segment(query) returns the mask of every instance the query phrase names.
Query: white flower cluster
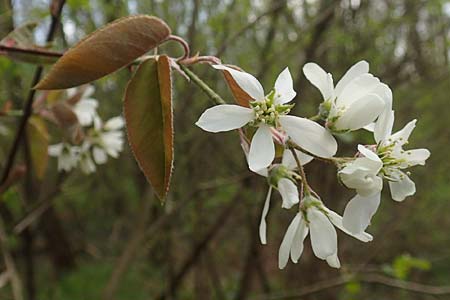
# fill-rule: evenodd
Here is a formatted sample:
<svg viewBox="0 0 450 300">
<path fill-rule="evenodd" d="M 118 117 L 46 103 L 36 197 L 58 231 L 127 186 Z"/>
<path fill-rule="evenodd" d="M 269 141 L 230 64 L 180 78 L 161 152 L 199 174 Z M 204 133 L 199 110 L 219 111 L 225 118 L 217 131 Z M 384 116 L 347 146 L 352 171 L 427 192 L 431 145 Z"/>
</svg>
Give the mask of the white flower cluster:
<svg viewBox="0 0 450 300">
<path fill-rule="evenodd" d="M 60 143 L 49 146 L 48 152 L 50 156 L 57 157 L 58 161 L 58 170 L 63 170 L 67 172 L 78 167 L 86 174 L 92 173 L 96 171 L 96 164 L 100 165 L 106 163 L 109 156 L 116 158 L 123 149 L 124 137 L 122 129 L 124 126 L 124 119 L 120 116 L 114 117 L 108 120 L 104 124 L 97 113 L 98 101 L 91 97 L 94 92 L 93 86 L 88 86 L 82 93 L 79 99 L 72 109 L 84 131 L 84 135 L 83 140 L 80 145 L 73 145 L 72 143 L 64 141 Z M 67 91 L 68 97 L 72 98 L 79 92 L 74 88 Z"/>
<path fill-rule="evenodd" d="M 397 133 L 391 134 L 394 118 L 392 107 L 392 93 L 389 87 L 369 72 L 369 64 L 364 60 L 353 65 L 335 86 L 332 76 L 315 63 L 307 63 L 303 69 L 306 78 L 320 90 L 324 100 L 319 107 L 319 114 L 311 119 L 288 115 L 294 104 L 288 104 L 296 96 L 291 75 L 287 67 L 280 73 L 272 90 L 266 95 L 258 80 L 250 74 L 222 65 L 213 65 L 214 68 L 228 72 L 239 86 L 249 97 L 249 107 L 224 104 L 207 109 L 195 124 L 207 132 L 220 132 L 240 129 L 242 144 L 250 170 L 268 178 L 269 190 L 263 208 L 259 234 L 262 243 L 266 245 L 266 216 L 268 212 L 272 190 L 278 190 L 282 198 L 282 208 L 289 209 L 298 204 L 298 211 L 288 228 L 279 249 L 279 267 L 284 269 L 290 257 L 295 264 L 302 254 L 304 240 L 309 233 L 314 254 L 334 268 L 339 268 L 336 227 L 348 234 L 364 242 L 372 241 L 372 236 L 365 231 L 378 207 L 384 179 L 388 180 L 393 200 L 400 201 L 415 193 L 415 185 L 402 170 L 418 164 L 423 165 L 430 154 L 427 149 L 403 150 L 415 125 L 415 119 Z M 348 202 L 342 217 L 325 206 L 320 197 L 308 184 L 303 166 L 315 158 L 334 163 L 338 169 L 337 175 L 345 186 L 356 191 L 356 196 Z M 364 129 L 374 132 L 375 145 L 359 145 L 357 155 L 343 158 L 334 157 L 337 151 L 338 145 L 333 135 Z M 282 162 L 276 162 L 275 143 L 283 148 Z M 248 132 L 240 128 L 256 128 L 250 142 L 246 142 Z"/>
</svg>

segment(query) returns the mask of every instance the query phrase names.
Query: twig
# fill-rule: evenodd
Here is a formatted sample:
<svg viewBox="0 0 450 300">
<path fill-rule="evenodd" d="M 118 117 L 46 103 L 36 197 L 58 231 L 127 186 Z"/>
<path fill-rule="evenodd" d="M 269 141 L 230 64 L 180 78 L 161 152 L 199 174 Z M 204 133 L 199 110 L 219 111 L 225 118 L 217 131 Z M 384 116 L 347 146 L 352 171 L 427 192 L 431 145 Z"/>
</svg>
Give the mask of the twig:
<svg viewBox="0 0 450 300">
<path fill-rule="evenodd" d="M 61 190 L 61 186 L 68 176 L 65 176 L 68 174 L 64 174 L 59 176 L 58 181 L 52 185 L 52 189 L 44 195 L 41 192 L 39 200 L 29 212 L 26 216 L 25 216 L 14 226 L 13 231 L 15 234 L 19 234 L 28 227 L 41 217 L 53 204 L 53 200 L 58 194 Z"/>
<path fill-rule="evenodd" d="M 301 288 L 301 290 L 275 295 L 259 296 L 254 298 L 260 300 L 286 300 L 295 299 L 324 291 L 328 289 L 340 286 L 352 281 L 367 283 L 377 284 L 399 289 L 415 293 L 439 296 L 440 295 L 446 295 L 450 294 L 450 286 L 437 286 L 427 285 L 419 283 L 395 279 L 390 277 L 378 274 L 360 274 L 358 275 L 346 275 L 319 282 L 315 284 Z"/>
<path fill-rule="evenodd" d="M 202 91 L 209 96 L 209 97 L 214 103 L 218 105 L 221 104 L 225 104 L 226 102 L 214 91 L 203 81 L 188 68 L 180 63 L 180 67 L 185 73 Z"/>
<path fill-rule="evenodd" d="M 202 256 L 201 255 L 205 250 L 210 242 L 216 235 L 219 230 L 224 227 L 224 224 L 227 220 L 233 210 L 235 209 L 236 205 L 240 200 L 240 196 L 236 195 L 232 201 L 225 207 L 221 214 L 217 217 L 216 221 L 202 239 L 197 245 L 194 249 L 192 253 L 185 261 L 182 265 L 180 269 L 176 274 L 173 279 L 169 284 L 168 288 L 160 295 L 155 299 L 164 300 L 174 296 L 178 288 L 185 276 L 198 259 Z"/>
<path fill-rule="evenodd" d="M 0 179 L 0 187 L 7 179 L 10 171 L 14 163 L 18 150 L 21 140 L 25 132 L 27 122 L 32 113 L 32 109 L 35 95 L 36 91 L 35 89 L 30 89 L 23 112 L 23 116 L 21 117 L 19 125 L 11 148 L 7 158 L 3 173 Z M 46 39 L 47 42 L 51 42 L 53 40 L 57 27 L 59 23 L 62 10 L 66 0 L 61 0 L 58 2 L 59 6 L 53 11 L 56 13 L 52 13 L 52 18 L 49 30 Z M 43 71 L 43 67 L 39 66 L 36 70 L 32 82 L 31 87 L 34 87 L 39 81 L 42 75 Z"/>
<path fill-rule="evenodd" d="M 62 56 L 64 54 L 60 52 L 46 50 L 40 49 L 32 49 L 22 48 L 11 46 L 1 45 L 0 43 L 0 51 L 4 51 L 8 53 L 8 52 L 19 53 L 37 55 L 41 56 L 58 58 Z"/>
<path fill-rule="evenodd" d="M 308 183 L 306 175 L 304 171 L 304 169 L 295 151 L 295 149 L 294 147 L 290 147 L 290 150 L 292 153 L 297 165 L 301 179 L 302 186 L 304 189 L 305 194 L 308 196 L 311 194 L 311 189 Z"/>
<path fill-rule="evenodd" d="M 215 56 L 220 57 L 225 51 L 229 45 L 233 44 L 235 40 L 245 33 L 246 31 L 250 29 L 257 24 L 260 20 L 269 15 L 277 11 L 284 6 L 283 2 L 279 3 L 279 4 L 272 7 L 258 16 L 257 18 L 243 27 L 229 38 L 229 39 L 225 40 L 221 46 L 220 47 Z"/>
<path fill-rule="evenodd" d="M 135 230 L 132 236 L 122 254 L 118 260 L 108 283 L 103 293 L 103 299 L 113 299 L 122 275 L 125 271 L 130 263 L 138 248 L 141 244 L 145 237 L 146 230 L 145 229 L 148 219 L 151 200 L 152 199 L 148 199 L 151 194 L 151 190 L 149 190 L 145 195 L 142 200 L 142 206 L 139 210 L 139 213 L 136 224 L 132 227 L 136 229 Z"/>
<path fill-rule="evenodd" d="M 7 237 L 3 222 L 4 221 L 0 220 L 0 247 L 9 276 L 9 278 L 11 281 L 13 296 L 15 300 L 23 300 L 22 282 L 18 274 L 17 269 L 12 256 L 8 248 L 7 242 Z"/>
</svg>

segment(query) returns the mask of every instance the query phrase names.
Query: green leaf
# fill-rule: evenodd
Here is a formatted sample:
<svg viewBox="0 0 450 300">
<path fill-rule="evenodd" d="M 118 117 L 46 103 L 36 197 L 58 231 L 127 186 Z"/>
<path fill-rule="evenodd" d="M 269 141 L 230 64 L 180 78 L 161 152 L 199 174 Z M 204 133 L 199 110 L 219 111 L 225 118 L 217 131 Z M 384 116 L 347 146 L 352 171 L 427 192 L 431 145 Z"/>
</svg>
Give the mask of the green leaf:
<svg viewBox="0 0 450 300">
<path fill-rule="evenodd" d="M 18 61 L 36 64 L 54 64 L 61 55 L 61 54 L 36 45 L 33 32 L 37 25 L 36 23 L 29 23 L 15 29 L 0 41 L 0 54 L 3 54 L 12 59 Z"/>
<path fill-rule="evenodd" d="M 122 18 L 92 33 L 78 43 L 64 54 L 56 63 L 45 77 L 37 84 L 36 89 L 63 89 L 73 87 L 93 81 L 111 73 L 129 64 L 166 40 L 170 34 L 170 29 L 163 21 L 158 18 L 144 15 L 139 15 Z"/>
<path fill-rule="evenodd" d="M 124 106 L 124 113 L 127 126 L 128 137 L 130 145 L 138 164 L 161 201 L 163 201 L 168 193 L 173 164 L 173 125 L 171 79 L 171 74 L 169 58 L 164 55 L 154 59 L 149 59 L 140 64 L 133 77 L 128 84 L 125 95 Z"/>
<path fill-rule="evenodd" d="M 30 149 L 31 160 L 33 168 L 37 178 L 42 179 L 45 173 L 47 167 L 48 159 L 48 153 L 49 135 L 47 129 L 46 123 L 41 117 L 37 116 L 32 116 L 29 120 L 27 124 L 27 137 Z"/>
</svg>

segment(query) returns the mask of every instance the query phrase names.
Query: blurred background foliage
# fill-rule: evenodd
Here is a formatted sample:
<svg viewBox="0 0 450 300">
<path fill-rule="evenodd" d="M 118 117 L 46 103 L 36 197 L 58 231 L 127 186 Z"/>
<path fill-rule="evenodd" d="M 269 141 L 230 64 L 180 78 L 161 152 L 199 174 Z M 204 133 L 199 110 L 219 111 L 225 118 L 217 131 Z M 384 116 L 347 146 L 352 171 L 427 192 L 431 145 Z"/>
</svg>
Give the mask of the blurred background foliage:
<svg viewBox="0 0 450 300">
<path fill-rule="evenodd" d="M 301 69 L 305 62 L 314 61 L 333 74 L 336 81 L 354 62 L 364 59 L 370 63 L 371 72 L 390 85 L 394 93 L 397 130 L 414 117 L 420 121 L 409 142 L 413 148 L 427 147 L 433 153 L 426 166 L 414 168 L 412 177 L 417 184 L 417 193 L 400 204 L 392 201 L 385 194 L 380 209 L 368 231 L 376 237 L 372 243 L 363 244 L 343 234 L 339 235 L 339 254 L 344 267 L 335 271 L 313 256 L 308 242 L 298 266 L 291 264 L 283 271 L 277 269 L 277 250 L 293 212 L 282 210 L 276 195 L 269 216 L 268 246 L 259 245 L 257 227 L 267 187 L 264 179 L 248 172 L 236 132 L 215 135 L 203 132 L 193 125 L 203 110 L 211 104 L 204 94 L 176 73 L 174 85 L 175 145 L 175 171 L 169 198 L 163 207 L 156 200 L 127 148 L 119 158 L 99 168 L 96 174 L 87 176 L 76 171 L 63 176 L 56 173 L 56 162 L 52 160 L 43 181 L 37 183 L 37 192 L 28 198 L 19 184 L 3 195 L 1 209 L 14 259 L 17 263 L 26 299 L 275 299 L 450 299 L 450 225 L 448 196 L 450 192 L 449 128 L 450 112 L 450 0 L 424 0 L 185 0 L 68 0 L 63 10 L 62 24 L 53 47 L 63 50 L 100 26 L 122 16 L 139 13 L 154 15 L 164 19 L 177 35 L 184 37 L 190 44 L 193 52 L 218 56 L 226 63 L 234 64 L 257 76 L 265 86 L 271 86 L 277 75 L 285 66 L 289 66 L 298 92 L 294 114 L 311 117 L 320 101 L 320 94 L 304 78 Z M 42 42 L 49 24 L 49 1 L 0 0 L 0 38 L 22 23 L 38 22 L 36 38 Z M 0 106 L 9 99 L 20 110 L 29 89 L 35 66 L 14 62 L 0 55 Z M 337 183 L 334 168 L 313 161 L 306 169 L 312 185 L 331 209 L 341 212 L 352 194 Z M 105 119 L 121 113 L 122 94 L 130 73 L 125 69 L 94 83 L 101 114 Z M 233 100 L 220 74 L 205 65 L 197 65 L 193 70 L 229 102 Z M 4 163 L 17 123 L 15 118 L 1 117 L 0 122 L 0 164 Z M 352 155 L 358 141 L 371 142 L 371 135 L 363 132 L 340 137 L 340 154 Z M 14 234 L 14 226 L 40 203 L 48 203 L 43 214 L 27 229 L 20 234 Z M 159 48 L 173 56 L 180 55 L 181 49 L 173 42 Z M 10 285 L 0 288 L 0 299 L 12 299 Z"/>
</svg>

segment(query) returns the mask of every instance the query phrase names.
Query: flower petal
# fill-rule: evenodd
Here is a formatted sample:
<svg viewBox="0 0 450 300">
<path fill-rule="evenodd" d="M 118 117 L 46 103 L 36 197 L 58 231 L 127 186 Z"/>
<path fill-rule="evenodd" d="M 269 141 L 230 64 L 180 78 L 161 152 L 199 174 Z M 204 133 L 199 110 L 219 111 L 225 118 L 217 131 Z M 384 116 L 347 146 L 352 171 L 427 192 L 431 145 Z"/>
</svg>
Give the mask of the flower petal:
<svg viewBox="0 0 450 300">
<path fill-rule="evenodd" d="M 298 167 L 295 159 L 291 151 L 286 149 L 283 153 L 282 161 L 282 165 L 286 166 L 288 169 L 292 170 Z M 303 152 L 296 150 L 295 151 L 295 152 L 301 164 L 301 165 L 305 165 L 314 159 L 313 157 L 303 153 Z"/>
<path fill-rule="evenodd" d="M 381 193 L 377 193 L 373 195 L 368 197 L 363 197 L 358 194 L 354 197 L 348 202 L 344 211 L 343 218 L 343 225 L 347 230 L 353 234 L 359 234 L 363 232 L 367 228 L 370 223 L 372 217 L 376 212 L 379 206 L 380 202 Z"/>
<path fill-rule="evenodd" d="M 218 132 L 227 131 L 243 127 L 254 118 L 254 113 L 252 109 L 246 108 L 241 106 L 224 104 L 215 106 L 208 109 L 201 115 L 199 119 L 196 123 L 196 125 L 206 131 L 211 132 Z"/>
<path fill-rule="evenodd" d="M 222 65 L 213 65 L 212 67 L 216 69 L 228 71 L 233 78 L 240 87 L 250 96 L 255 100 L 260 101 L 264 100 L 265 97 L 263 88 L 258 80 L 252 75 L 248 73 L 235 70 L 235 69 Z"/>
<path fill-rule="evenodd" d="M 392 101 L 393 97 L 391 89 L 386 84 L 382 83 L 374 90 L 375 94 L 379 95 L 382 100 L 383 100 L 385 104 L 383 112 L 381 113 L 376 122 L 374 128 L 374 138 L 377 143 L 386 138 L 391 134 L 394 120 L 394 113 L 392 110 Z"/>
<path fill-rule="evenodd" d="M 275 97 L 274 99 L 276 104 L 283 104 L 289 102 L 296 96 L 296 92 L 293 88 L 293 82 L 292 77 L 289 71 L 288 67 L 286 67 L 279 75 L 276 81 L 274 86 L 275 90 Z"/>
<path fill-rule="evenodd" d="M 394 141 L 398 141 L 398 144 L 396 145 L 404 145 L 408 140 L 410 136 L 416 125 L 417 120 L 415 119 L 405 125 L 404 128 L 403 128 L 392 135 L 391 135 L 390 139 L 391 139 Z"/>
<path fill-rule="evenodd" d="M 405 168 L 417 165 L 425 165 L 425 161 L 429 158 L 431 152 L 427 149 L 413 149 L 411 150 L 406 150 L 400 154 L 399 155 L 395 155 L 395 158 L 400 159 L 406 161 L 403 163 L 401 163 L 400 168 Z"/>
<path fill-rule="evenodd" d="M 324 100 L 329 100 L 334 98 L 334 86 L 332 76 L 330 73 L 326 73 L 320 66 L 314 63 L 306 63 L 303 68 L 303 72 L 306 78 L 317 88 L 318 88 L 322 95 Z"/>
<path fill-rule="evenodd" d="M 279 121 L 285 131 L 296 144 L 315 155 L 328 158 L 333 156 L 337 151 L 337 143 L 333 136 L 323 127 L 317 123 L 304 118 L 292 116 L 280 116 Z"/>
<path fill-rule="evenodd" d="M 266 238 L 267 232 L 266 216 L 267 216 L 270 206 L 270 200 L 272 192 L 272 186 L 269 186 L 269 189 L 265 200 L 264 205 L 262 212 L 260 224 L 259 228 L 259 232 L 260 240 L 262 244 L 266 244 L 267 242 Z"/>
<path fill-rule="evenodd" d="M 279 253 L 278 265 L 280 269 L 282 269 L 286 266 L 288 261 L 295 233 L 296 233 L 298 227 L 301 220 L 301 214 L 299 213 L 298 212 L 290 224 L 287 230 L 280 246 Z"/>
<path fill-rule="evenodd" d="M 282 199 L 282 208 L 289 209 L 294 205 L 299 202 L 299 196 L 297 186 L 290 180 L 285 178 L 281 178 L 278 182 L 277 187 L 279 192 L 280 192 Z"/>
<path fill-rule="evenodd" d="M 416 191 L 415 184 L 407 175 L 402 172 L 400 172 L 401 174 L 401 178 L 397 181 L 393 182 L 389 182 L 389 183 L 392 199 L 396 201 L 402 201 L 408 196 L 414 195 Z"/>
<path fill-rule="evenodd" d="M 57 143 L 59 144 L 50 145 L 48 148 L 48 154 L 51 156 L 57 157 L 61 155 L 62 152 L 64 147 L 63 143 Z"/>
<path fill-rule="evenodd" d="M 123 117 L 119 116 L 109 119 L 105 124 L 104 127 L 105 130 L 117 130 L 122 129 L 125 124 Z"/>
<path fill-rule="evenodd" d="M 370 93 L 377 88 L 380 83 L 379 79 L 375 77 L 371 74 L 364 74 L 355 78 L 347 84 L 340 94 L 336 100 L 336 104 L 339 108 L 340 106 L 349 107 L 354 102 L 358 100 L 364 96 Z"/>
<path fill-rule="evenodd" d="M 360 144 L 358 144 L 357 148 L 359 152 L 367 158 L 375 162 L 381 162 L 381 160 L 377 154 L 364 146 Z"/>
<path fill-rule="evenodd" d="M 359 76 L 369 72 L 369 64 L 365 61 L 364 60 L 356 63 L 351 67 L 339 81 L 336 85 L 335 90 L 335 95 L 338 97 L 341 93 L 347 84 Z"/>
<path fill-rule="evenodd" d="M 291 255 L 291 260 L 295 263 L 297 263 L 303 251 L 304 247 L 304 240 L 308 234 L 308 229 L 307 225 L 303 219 L 303 217 L 300 222 L 296 232 L 293 239 L 290 253 Z"/>
<path fill-rule="evenodd" d="M 106 152 L 102 149 L 97 147 L 94 147 L 93 150 L 93 158 L 96 164 L 103 164 L 107 162 L 107 156 Z"/>
<path fill-rule="evenodd" d="M 262 124 L 259 127 L 253 137 L 251 142 L 248 160 L 250 170 L 257 172 L 264 168 L 268 167 L 271 164 L 275 157 L 275 148 L 270 127 Z"/>
<path fill-rule="evenodd" d="M 369 124 L 375 120 L 382 112 L 384 107 L 384 103 L 378 95 L 374 94 L 367 94 L 351 104 L 337 120 L 334 124 L 335 127 L 340 130 L 356 130 L 361 128 Z"/>
<path fill-rule="evenodd" d="M 330 267 L 339 269 L 341 266 L 339 259 L 336 252 L 332 255 L 327 257 L 326 260 L 326 261 Z"/>
<path fill-rule="evenodd" d="M 329 220 L 333 223 L 333 225 L 345 233 L 363 242 L 368 242 L 373 240 L 373 236 L 365 232 L 354 234 L 350 232 L 343 226 L 342 221 L 343 223 L 342 217 L 333 211 L 327 208 L 324 209 L 327 211 Z"/>
<path fill-rule="evenodd" d="M 324 260 L 337 252 L 337 236 L 336 231 L 334 227 L 326 215 L 314 207 L 308 208 L 307 214 L 309 222 L 311 241 L 313 251 L 316 257 Z"/>
</svg>

